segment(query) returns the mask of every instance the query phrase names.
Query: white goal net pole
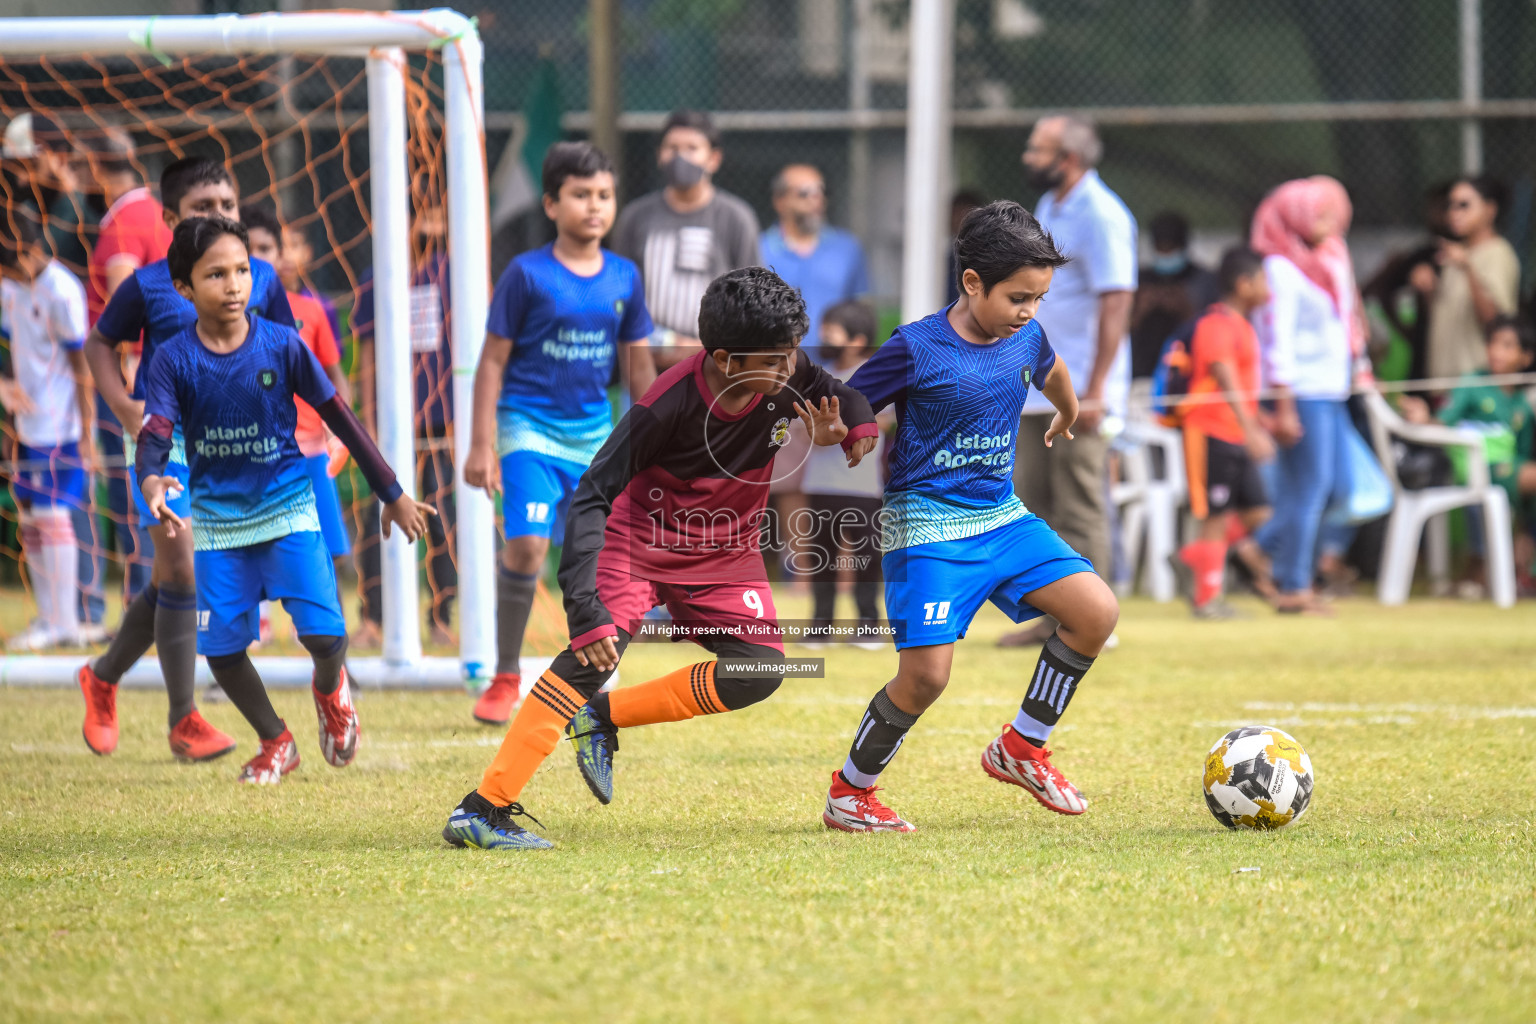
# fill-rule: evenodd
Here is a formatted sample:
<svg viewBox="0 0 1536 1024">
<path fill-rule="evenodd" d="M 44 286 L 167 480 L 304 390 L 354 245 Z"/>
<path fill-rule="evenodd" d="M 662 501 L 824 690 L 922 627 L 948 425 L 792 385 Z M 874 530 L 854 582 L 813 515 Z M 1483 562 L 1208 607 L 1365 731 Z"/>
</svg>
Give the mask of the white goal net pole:
<svg viewBox="0 0 1536 1024">
<path fill-rule="evenodd" d="M 488 205 L 483 133 L 482 48 L 474 23 L 455 11 L 369 12 L 110 18 L 0 18 L 0 55 L 28 58 L 64 54 L 331 54 L 367 57 L 378 416 L 381 448 L 408 493 L 415 493 L 414 406 L 410 345 L 410 267 L 404 51 L 444 50 L 449 218 L 450 298 L 455 410 L 465 417 L 472 406 L 472 376 L 482 346 L 489 280 Z M 455 430 L 461 660 L 422 658 L 416 548 L 398 535 L 381 543 L 385 640 L 382 659 L 354 659 L 353 670 L 360 683 L 376 685 L 451 685 L 463 678 L 482 678 L 494 661 L 494 542 L 491 505 L 485 494 L 467 488 L 461 473 L 470 431 Z M 48 680 L 70 683 L 79 658 L 10 657 L 0 662 L 0 682 L 38 684 Z M 262 673 L 275 685 L 308 683 L 308 659 L 272 659 Z"/>
</svg>

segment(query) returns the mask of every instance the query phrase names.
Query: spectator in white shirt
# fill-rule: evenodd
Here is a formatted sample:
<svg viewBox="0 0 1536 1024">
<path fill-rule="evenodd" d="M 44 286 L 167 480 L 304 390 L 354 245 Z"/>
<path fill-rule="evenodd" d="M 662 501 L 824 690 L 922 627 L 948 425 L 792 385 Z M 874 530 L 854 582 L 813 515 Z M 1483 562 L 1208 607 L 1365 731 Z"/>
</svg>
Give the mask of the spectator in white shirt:
<svg viewBox="0 0 1536 1024">
<path fill-rule="evenodd" d="M 0 218 L 0 330 L 10 341 L 14 378 L 0 378 L 0 401 L 13 416 L 18 444 L 14 488 L 20 511 L 20 534 L 39 615 L 24 633 L 11 638 L 7 646 L 17 651 L 80 645 L 77 581 L 78 554 L 71 510 L 84 505 L 85 462 L 92 461 L 89 426 L 91 378 L 82 351 L 87 328 L 85 291 L 79 280 L 45 250 L 37 224 L 23 215 Z"/>
<path fill-rule="evenodd" d="M 1036 123 L 1022 157 L 1029 184 L 1046 190 L 1034 213 L 1071 262 L 1056 271 L 1049 295 L 1036 316 L 1058 357 L 1065 361 L 1084 404 L 1074 431 L 1076 440 L 1047 448 L 1038 444 L 1019 444 L 1015 467 L 1015 487 L 1021 501 L 1090 561 L 1101 576 L 1110 578 L 1111 543 L 1106 474 L 1109 441 L 1102 431 L 1106 411 L 1122 411 L 1129 384 L 1129 317 L 1137 282 L 1136 221 L 1124 203 L 1105 185 L 1095 169 L 1103 149 L 1094 125 L 1075 116 L 1052 116 Z M 1032 391 L 1024 408 L 1019 437 L 1044 437 L 1053 411 L 1048 402 Z M 1003 638 L 1004 647 L 1043 642 L 1056 627 L 1048 617 L 1039 624 Z"/>
</svg>

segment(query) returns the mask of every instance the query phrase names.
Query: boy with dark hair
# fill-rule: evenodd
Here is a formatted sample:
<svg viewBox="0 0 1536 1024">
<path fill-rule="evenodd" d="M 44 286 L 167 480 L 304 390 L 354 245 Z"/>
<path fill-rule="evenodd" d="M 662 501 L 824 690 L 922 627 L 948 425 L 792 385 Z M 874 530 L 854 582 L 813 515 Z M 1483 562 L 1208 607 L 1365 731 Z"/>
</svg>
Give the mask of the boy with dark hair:
<svg viewBox="0 0 1536 1024">
<path fill-rule="evenodd" d="M 6 647 L 15 650 L 40 650 L 58 646 L 79 647 L 81 640 L 77 588 L 78 551 L 72 511 L 85 505 L 85 464 L 90 463 L 90 376 L 81 351 L 86 331 L 86 299 L 82 283 L 57 259 L 50 256 L 40 230 L 24 206 L 0 217 L 0 337 L 8 342 L 12 377 L 0 377 L 0 401 L 14 417 L 17 468 L 13 487 L 19 510 L 19 531 L 39 616 L 26 631 L 10 639 Z"/>
<path fill-rule="evenodd" d="M 330 557 L 324 545 L 309 476 L 295 439 L 295 396 L 305 398 L 352 451 L 367 481 L 384 502 L 383 531 L 397 524 L 411 541 L 422 535 L 430 508 L 405 496 L 394 475 L 295 331 L 247 313 L 252 277 L 245 228 L 223 217 L 198 217 L 179 223 L 168 253 L 168 271 L 179 294 L 195 307 L 195 321 L 162 344 L 146 368 L 144 421 L 135 466 L 149 514 L 173 537 L 186 534 L 186 521 L 170 507 L 169 493 L 183 488 L 181 476 L 165 476 L 178 424 L 187 435 L 189 495 L 196 515 L 197 645 L 224 691 L 258 733 L 261 749 L 241 770 L 240 782 L 275 785 L 300 762 L 293 736 L 272 707 L 246 649 L 257 637 L 258 604 L 265 598 L 282 600 L 315 664 L 312 688 L 324 757 L 332 766 L 344 767 L 354 759 L 359 726 L 345 678 L 346 631 Z"/>
<path fill-rule="evenodd" d="M 1245 565 L 1253 567 L 1266 561 L 1251 535 L 1270 515 L 1269 501 L 1258 466 L 1274 457 L 1274 443 L 1259 422 L 1260 359 L 1258 338 L 1248 318 L 1271 299 L 1261 256 L 1245 246 L 1237 246 L 1224 253 L 1218 273 L 1221 298 L 1196 322 L 1190 342 L 1190 375 L 1187 395 L 1180 409 L 1192 516 L 1201 522 L 1199 536 L 1174 555 L 1173 565 L 1182 580 L 1195 617 L 1205 619 L 1231 618 L 1235 612 L 1221 596 L 1230 542 Z"/>
<path fill-rule="evenodd" d="M 88 707 L 83 732 L 88 746 L 97 754 L 110 754 L 117 746 L 116 687 L 121 677 L 154 643 L 169 698 L 170 747 L 177 759 L 198 761 L 218 757 L 234 749 L 234 740 L 202 719 L 194 702 L 197 613 L 191 529 L 171 531 L 153 515 L 130 468 L 129 484 L 139 515 L 153 521 L 154 566 L 152 581 L 126 608 L 116 637 L 103 655 L 80 669 L 79 682 Z M 125 442 L 141 433 L 145 395 L 144 384 L 158 346 L 196 322 L 197 310 L 174 284 L 166 258 L 137 269 L 117 287 L 86 341 L 85 352 L 98 390 L 123 426 Z M 224 166 L 206 158 L 188 157 L 170 164 L 160 177 L 164 222 L 173 230 L 185 220 L 213 216 L 235 218 L 238 214 L 238 198 L 232 177 Z M 248 310 L 283 326 L 293 326 L 293 316 L 275 270 L 263 261 L 251 260 Z M 143 338 L 142 355 L 130 391 L 121 374 L 117 348 Z M 169 460 L 169 473 L 185 486 L 188 469 L 180 432 L 175 433 Z M 170 510 L 183 519 L 192 512 L 186 493 L 170 499 Z"/>
<path fill-rule="evenodd" d="M 1073 815 L 1086 811 L 1087 801 L 1051 762 L 1045 743 L 1117 622 L 1118 607 L 1112 592 L 1083 558 L 1018 501 L 1012 483 L 1016 434 L 1027 391 L 1032 384 L 1057 409 L 1042 441 L 1069 440 L 1079 406 L 1066 365 L 1057 358 L 1034 316 L 1057 268 L 1067 262 L 1036 218 L 1016 203 L 1000 201 L 974 211 L 962 223 L 955 245 L 961 295 L 953 305 L 898 330 L 849 381 L 877 411 L 894 403 L 899 421 L 884 504 L 883 541 L 887 613 L 900 657 L 896 677 L 875 694 L 858 727 L 845 766 L 834 773 L 822 820 L 830 828 L 853 832 L 915 830 L 877 797 L 875 783 L 921 714 L 938 699 L 949 682 L 954 648 L 983 603 L 989 600 L 1016 623 L 1051 614 L 1060 623 L 1043 648 L 1017 716 L 984 751 L 981 765 L 991 778 L 1022 787 L 1050 810 Z"/>
<path fill-rule="evenodd" d="M 617 218 L 612 241 L 612 250 L 638 264 L 643 275 L 648 308 L 657 328 L 652 340 L 656 365 L 663 369 L 694 356 L 699 344 L 698 314 L 701 297 L 714 279 L 729 270 L 760 264 L 759 227 L 754 211 L 742 198 L 716 187 L 712 180 L 723 162 L 720 133 L 708 113 L 686 109 L 671 112 L 664 124 L 656 160 L 666 181 L 664 188 L 632 200 Z"/>
<path fill-rule="evenodd" d="M 473 716 L 485 724 L 506 725 L 520 693 L 519 657 L 541 570 L 551 543 L 563 543 L 566 514 L 580 478 L 613 428 L 607 388 L 616 364 L 637 402 L 656 377 L 647 339 L 652 329 L 639 273 L 633 262 L 601 248 L 616 213 L 614 164 L 590 142 L 555 142 L 545 157 L 542 175 L 544 213 L 557 225 L 556 241 L 515 258 L 495 286 L 485 343 L 476 373 L 471 445 L 464 469 L 466 482 L 501 496 L 505 537 L 497 580 L 497 663 L 494 678 L 475 704 Z"/>
<path fill-rule="evenodd" d="M 442 836 L 453 845 L 496 849 L 540 849 L 553 845 L 513 823 L 523 788 L 564 733 L 572 740 L 583 777 L 600 803 L 610 802 L 617 729 L 741 709 L 769 697 L 781 682 L 782 641 L 758 541 L 775 453 L 787 440 L 791 417 L 799 416 L 818 445 L 841 444 L 852 467 L 868 454 L 875 442 L 874 418 L 863 398 L 795 352 L 808 323 L 800 296 L 767 268 L 734 270 L 709 285 L 698 315 L 704 350 L 665 372 L 624 417 L 581 479 L 568 519 L 559 576 L 569 623 L 571 642 L 535 684 L 477 789 L 467 794 L 451 814 Z M 673 614 L 674 628 L 723 660 L 692 664 L 641 685 L 600 693 L 647 612 L 664 602 Z"/>
</svg>

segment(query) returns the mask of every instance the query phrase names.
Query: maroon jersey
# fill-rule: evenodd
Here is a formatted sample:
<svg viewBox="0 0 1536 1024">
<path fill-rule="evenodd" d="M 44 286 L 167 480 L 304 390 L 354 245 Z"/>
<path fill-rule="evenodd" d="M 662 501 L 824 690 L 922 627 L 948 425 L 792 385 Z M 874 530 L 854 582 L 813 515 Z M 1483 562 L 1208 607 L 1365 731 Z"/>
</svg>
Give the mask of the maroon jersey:
<svg viewBox="0 0 1536 1024">
<path fill-rule="evenodd" d="M 795 402 L 819 404 L 822 398 L 838 398 L 842 422 L 850 428 L 842 447 L 878 432 L 867 399 L 801 355 L 787 385 L 776 395 L 755 394 L 746 409 L 730 415 L 719 408 L 705 376 L 703 351 L 663 373 L 617 426 L 580 481 L 569 511 L 559 574 L 573 648 L 617 632 L 611 616 L 600 599 L 597 584 L 598 567 L 662 583 L 707 585 L 765 579 L 759 539 L 777 452 L 787 443 Z"/>
</svg>

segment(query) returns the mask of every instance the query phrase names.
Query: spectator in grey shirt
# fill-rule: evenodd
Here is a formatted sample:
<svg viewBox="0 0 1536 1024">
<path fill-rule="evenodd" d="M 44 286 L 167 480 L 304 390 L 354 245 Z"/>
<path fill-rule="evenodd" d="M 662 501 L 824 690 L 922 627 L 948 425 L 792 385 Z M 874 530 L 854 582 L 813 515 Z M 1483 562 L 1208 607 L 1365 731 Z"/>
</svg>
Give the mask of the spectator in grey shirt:
<svg viewBox="0 0 1536 1024">
<path fill-rule="evenodd" d="M 668 184 L 661 190 L 636 198 L 619 213 L 612 240 L 612 249 L 639 265 L 645 285 L 646 301 L 657 330 L 651 339 L 658 371 L 680 362 L 700 346 L 697 323 L 700 300 L 711 280 L 727 271 L 760 264 L 758 223 L 751 207 L 743 199 L 715 187 L 711 180 L 722 162 L 718 131 L 708 113 L 678 109 L 666 119 L 657 160 Z"/>
</svg>

